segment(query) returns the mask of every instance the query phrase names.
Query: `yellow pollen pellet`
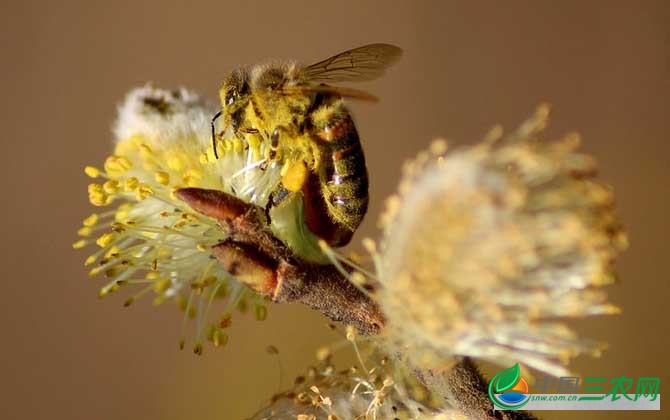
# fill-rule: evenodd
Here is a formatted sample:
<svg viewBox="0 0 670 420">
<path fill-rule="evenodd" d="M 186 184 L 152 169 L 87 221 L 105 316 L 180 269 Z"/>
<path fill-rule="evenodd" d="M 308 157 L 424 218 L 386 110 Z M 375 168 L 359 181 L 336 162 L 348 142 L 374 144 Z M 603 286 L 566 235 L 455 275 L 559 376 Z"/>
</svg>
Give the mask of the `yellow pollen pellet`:
<svg viewBox="0 0 670 420">
<path fill-rule="evenodd" d="M 282 177 L 282 183 L 284 187 L 288 190 L 293 192 L 297 192 L 301 190 L 304 185 L 308 175 L 309 174 L 307 168 L 303 162 L 294 162 L 286 171 L 286 172 Z"/>
<path fill-rule="evenodd" d="M 139 184 L 139 180 L 138 179 L 134 177 L 129 177 L 131 178 L 126 179 L 124 183 L 124 188 L 126 192 L 130 192 L 133 191 L 138 188 Z"/>
<path fill-rule="evenodd" d="M 72 244 L 73 249 L 80 249 L 87 245 L 87 241 L 83 239 L 81 239 Z"/>
<path fill-rule="evenodd" d="M 100 174 L 101 171 L 97 168 L 92 166 L 86 166 L 84 169 L 85 174 L 90 177 L 93 178 L 97 178 Z"/>
<path fill-rule="evenodd" d="M 103 189 L 106 193 L 110 194 L 114 194 L 118 192 L 119 188 L 119 182 L 115 180 L 107 180 L 103 185 Z"/>
<path fill-rule="evenodd" d="M 168 185 L 170 180 L 170 177 L 168 173 L 163 171 L 159 171 L 154 174 L 155 181 L 163 185 Z"/>
<path fill-rule="evenodd" d="M 96 240 L 96 244 L 103 248 L 109 245 L 114 241 L 115 237 L 116 236 L 112 233 L 106 233 L 102 235 Z"/>
<path fill-rule="evenodd" d="M 83 225 L 87 227 L 91 227 L 97 224 L 99 218 L 98 214 L 94 214 L 96 213 L 92 214 L 83 220 Z"/>
</svg>

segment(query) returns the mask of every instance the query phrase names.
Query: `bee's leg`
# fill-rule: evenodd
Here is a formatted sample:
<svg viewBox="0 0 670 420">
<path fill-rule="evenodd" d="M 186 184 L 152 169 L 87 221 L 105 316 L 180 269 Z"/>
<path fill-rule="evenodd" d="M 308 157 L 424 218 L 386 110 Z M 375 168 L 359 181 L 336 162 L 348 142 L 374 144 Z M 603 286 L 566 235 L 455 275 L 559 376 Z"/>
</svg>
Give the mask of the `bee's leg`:
<svg viewBox="0 0 670 420">
<path fill-rule="evenodd" d="M 288 190 L 280 183 L 270 194 L 266 205 L 264 211 L 266 217 L 266 221 L 267 225 L 271 225 L 271 219 L 270 212 L 273 207 L 281 205 L 290 195 L 292 193 Z"/>
<path fill-rule="evenodd" d="M 214 156 L 218 159 L 218 154 L 216 144 L 216 120 L 222 115 L 222 111 L 218 111 L 214 116 L 211 121 L 212 144 Z"/>
<path fill-rule="evenodd" d="M 287 128 L 282 126 L 277 126 L 279 127 L 275 127 L 270 136 L 270 147 L 269 160 L 274 161 L 281 159 L 282 157 L 279 151 L 281 143 L 281 139 L 283 136 L 287 136 Z"/>
</svg>

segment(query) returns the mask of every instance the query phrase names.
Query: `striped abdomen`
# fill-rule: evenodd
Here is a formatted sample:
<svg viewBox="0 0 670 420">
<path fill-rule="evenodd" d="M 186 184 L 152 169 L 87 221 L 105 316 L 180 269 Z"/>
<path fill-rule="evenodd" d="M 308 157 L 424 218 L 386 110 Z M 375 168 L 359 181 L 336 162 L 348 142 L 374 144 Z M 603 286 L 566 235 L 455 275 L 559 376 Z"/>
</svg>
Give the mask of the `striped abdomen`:
<svg viewBox="0 0 670 420">
<path fill-rule="evenodd" d="M 321 152 L 316 174 L 311 175 L 303 190 L 305 201 L 305 219 L 310 230 L 333 246 L 342 246 L 349 242 L 354 232 L 362 221 L 368 206 L 368 178 L 364 155 L 354 123 L 348 112 L 343 108 L 338 108 L 327 121 L 315 121 L 315 136 L 320 143 Z"/>
</svg>

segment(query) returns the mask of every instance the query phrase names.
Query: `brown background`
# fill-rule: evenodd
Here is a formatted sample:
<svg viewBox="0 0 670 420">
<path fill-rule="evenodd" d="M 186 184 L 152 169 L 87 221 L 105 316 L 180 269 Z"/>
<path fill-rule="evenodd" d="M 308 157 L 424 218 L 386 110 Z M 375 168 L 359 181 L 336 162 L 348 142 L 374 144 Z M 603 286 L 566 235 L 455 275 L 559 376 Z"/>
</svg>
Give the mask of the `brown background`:
<svg viewBox="0 0 670 420">
<path fill-rule="evenodd" d="M 572 366 L 584 376 L 660 376 L 666 387 L 670 374 L 668 365 L 667 266 L 670 143 L 668 133 L 670 3 L 664 1 L 538 2 L 267 2 L 201 2 L 17 2 L 0 5 L 2 158 L 3 214 L 1 368 L 2 418 L 97 419 L 238 419 L 253 412 L 279 385 L 277 361 L 263 352 L 269 342 L 280 348 L 285 383 L 312 360 L 316 346 L 337 339 L 326 330 L 322 317 L 296 306 L 272 307 L 266 323 L 237 319 L 229 347 L 219 352 L 208 348 L 203 358 L 176 349 L 180 314 L 168 306 L 153 310 L 148 299 L 124 311 L 121 296 L 96 300 L 100 280 L 89 280 L 81 263 L 86 253 L 71 251 L 75 228 L 91 210 L 86 199 L 85 163 L 99 164 L 111 148 L 110 127 L 117 103 L 129 88 L 150 80 L 161 86 L 184 85 L 216 98 L 218 81 L 235 65 L 276 57 L 312 61 L 354 46 L 380 41 L 398 44 L 407 52 L 402 62 L 382 80 L 363 86 L 384 98 L 381 104 L 353 106 L 367 153 L 372 182 L 372 205 L 361 235 L 374 235 L 374 220 L 384 197 L 395 189 L 400 163 L 440 135 L 459 145 L 477 140 L 495 122 L 512 127 L 544 100 L 554 103 L 553 134 L 578 129 L 585 138 L 584 148 L 600 159 L 603 177 L 616 188 L 621 216 L 629 229 L 632 246 L 620 263 L 621 284 L 610 288 L 612 299 L 624 308 L 623 316 L 576 323 L 581 332 L 609 341 L 611 348 L 600 360 L 580 359 Z M 578 418 L 660 418 L 660 413 L 594 413 L 578 413 Z M 546 412 L 546 419 L 575 418 L 575 414 Z"/>
</svg>

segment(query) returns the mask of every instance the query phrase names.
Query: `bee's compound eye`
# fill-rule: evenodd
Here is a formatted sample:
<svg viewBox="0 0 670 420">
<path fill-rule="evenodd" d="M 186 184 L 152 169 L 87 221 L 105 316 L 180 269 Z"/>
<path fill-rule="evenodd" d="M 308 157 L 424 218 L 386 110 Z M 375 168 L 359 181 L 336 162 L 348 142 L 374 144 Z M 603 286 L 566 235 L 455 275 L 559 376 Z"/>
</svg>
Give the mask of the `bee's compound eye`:
<svg viewBox="0 0 670 420">
<path fill-rule="evenodd" d="M 237 94 L 233 89 L 226 94 L 225 101 L 226 106 L 228 106 L 232 105 L 235 101 L 237 97 Z"/>
</svg>

